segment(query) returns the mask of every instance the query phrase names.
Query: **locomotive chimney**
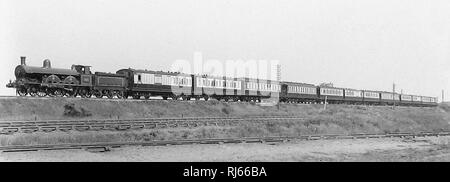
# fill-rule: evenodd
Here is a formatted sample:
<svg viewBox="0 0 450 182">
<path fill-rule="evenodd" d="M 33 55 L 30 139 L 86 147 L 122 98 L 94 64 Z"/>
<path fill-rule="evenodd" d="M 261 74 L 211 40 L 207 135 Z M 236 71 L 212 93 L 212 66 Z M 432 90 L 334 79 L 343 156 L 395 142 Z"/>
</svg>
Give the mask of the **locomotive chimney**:
<svg viewBox="0 0 450 182">
<path fill-rule="evenodd" d="M 51 68 L 51 63 L 49 59 L 45 59 L 43 62 L 43 68 Z"/>
<path fill-rule="evenodd" d="M 26 65 L 26 57 L 22 56 L 21 58 L 20 56 L 21 61 L 21 65 Z"/>
</svg>

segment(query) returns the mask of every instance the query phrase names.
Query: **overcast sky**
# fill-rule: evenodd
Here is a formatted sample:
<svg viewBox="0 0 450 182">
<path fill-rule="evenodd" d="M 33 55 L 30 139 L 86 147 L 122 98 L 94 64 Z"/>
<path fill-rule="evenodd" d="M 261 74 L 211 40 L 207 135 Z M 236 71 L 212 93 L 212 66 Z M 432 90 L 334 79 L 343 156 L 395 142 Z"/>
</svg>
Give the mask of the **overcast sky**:
<svg viewBox="0 0 450 182">
<path fill-rule="evenodd" d="M 0 61 L 0 95 L 12 95 L 15 91 L 4 87 L 9 80 L 14 78 L 14 67 L 20 63 L 19 56 L 27 56 L 27 65 L 42 66 L 42 59 L 51 59 L 52 67 L 69 68 L 73 64 L 84 64 L 93 66 L 94 71 L 114 72 L 119 69 L 131 67 L 158 70 L 169 70 L 173 62 L 179 59 L 192 60 L 195 52 L 201 52 L 204 60 L 213 59 L 221 61 L 241 59 L 279 60 L 282 67 L 282 79 L 315 84 L 323 82 L 332 82 L 335 86 L 375 90 L 391 91 L 393 82 L 397 83 L 397 90 L 407 93 L 440 97 L 442 89 L 446 90 L 446 97 L 450 99 L 450 1 L 446 0 L 257 0 L 125 0 L 120 1 L 106 0 L 0 0 Z"/>
</svg>

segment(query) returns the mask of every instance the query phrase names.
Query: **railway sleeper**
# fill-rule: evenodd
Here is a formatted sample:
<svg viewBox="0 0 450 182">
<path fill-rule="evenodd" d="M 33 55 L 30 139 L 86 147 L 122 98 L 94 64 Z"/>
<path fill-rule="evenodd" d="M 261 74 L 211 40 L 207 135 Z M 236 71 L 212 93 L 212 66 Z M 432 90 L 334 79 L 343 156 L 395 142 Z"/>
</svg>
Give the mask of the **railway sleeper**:
<svg viewBox="0 0 450 182">
<path fill-rule="evenodd" d="M 157 124 L 145 124 L 144 127 L 146 129 L 152 129 L 157 128 Z"/>
<path fill-rule="evenodd" d="M 64 127 L 59 127 L 58 130 L 65 132 L 67 132 L 74 129 L 72 127 L 68 127 L 66 126 Z"/>
<path fill-rule="evenodd" d="M 39 128 L 37 127 L 23 127 L 19 129 L 21 130 L 20 131 L 24 133 L 30 133 L 34 132 L 39 131 Z"/>
<path fill-rule="evenodd" d="M 74 126 L 75 130 L 80 131 L 85 131 L 90 130 L 90 126 Z"/>
<path fill-rule="evenodd" d="M 2 132 L 1 130 L 2 134 L 10 134 L 18 132 L 20 130 L 17 128 L 3 128 Z"/>
<path fill-rule="evenodd" d="M 166 123 L 158 123 L 157 126 L 157 128 L 167 128 L 168 126 L 168 124 Z"/>
<path fill-rule="evenodd" d="M 194 122 L 190 123 L 188 123 L 189 127 L 197 127 L 200 125 L 198 123 Z"/>
<path fill-rule="evenodd" d="M 40 131 L 47 132 L 52 132 L 56 130 L 56 127 L 42 127 L 41 126 Z"/>
<path fill-rule="evenodd" d="M 189 127 L 189 123 L 181 123 L 180 126 L 183 127 Z"/>
<path fill-rule="evenodd" d="M 307 140 L 319 140 L 323 138 L 320 136 L 308 136 Z"/>
<path fill-rule="evenodd" d="M 111 125 L 104 125 L 104 130 L 106 130 L 115 131 L 118 126 L 114 124 L 109 124 Z"/>
<path fill-rule="evenodd" d="M 129 130 L 131 127 L 131 125 L 118 125 L 116 128 L 116 130 Z"/>
<path fill-rule="evenodd" d="M 133 125 L 132 124 L 131 129 L 135 130 L 144 129 L 145 127 L 145 125 L 139 124 L 137 125 Z"/>
<path fill-rule="evenodd" d="M 104 130 L 106 128 L 105 125 L 93 125 L 92 127 L 91 125 L 91 130 L 99 131 L 100 130 Z"/>
</svg>

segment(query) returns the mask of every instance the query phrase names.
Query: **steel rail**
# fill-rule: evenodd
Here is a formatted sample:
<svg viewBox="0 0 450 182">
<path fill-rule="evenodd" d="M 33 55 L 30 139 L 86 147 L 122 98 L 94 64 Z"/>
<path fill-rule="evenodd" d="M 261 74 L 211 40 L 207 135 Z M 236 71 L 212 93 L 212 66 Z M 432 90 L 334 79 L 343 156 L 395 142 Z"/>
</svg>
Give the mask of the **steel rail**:
<svg viewBox="0 0 450 182">
<path fill-rule="evenodd" d="M 214 144 L 237 143 L 275 143 L 286 142 L 296 140 L 319 140 L 342 139 L 357 139 L 380 138 L 391 138 L 396 137 L 400 138 L 413 137 L 411 138 L 433 136 L 437 137 L 444 136 L 450 136 L 450 131 L 443 132 L 429 132 L 407 133 L 398 133 L 376 134 L 364 134 L 364 133 L 345 135 L 336 134 L 322 135 L 304 135 L 292 137 L 286 136 L 258 137 L 230 138 L 219 138 L 197 139 L 167 140 L 159 140 L 140 142 L 115 142 L 93 143 L 83 143 L 79 144 L 75 143 L 60 144 L 22 145 L 0 146 L 0 151 L 5 152 L 23 152 L 28 151 L 51 150 L 86 149 L 84 150 L 101 151 L 108 151 L 112 148 L 117 148 L 127 146 L 157 146 L 176 145 L 199 144 Z"/>
<path fill-rule="evenodd" d="M 174 127 L 187 127 L 210 126 L 235 126 L 244 121 L 258 123 L 269 122 L 269 121 L 273 122 L 292 121 L 304 120 L 306 118 L 300 117 L 277 117 L 270 116 L 266 117 L 254 117 L 242 118 L 236 117 L 216 118 L 212 117 L 204 118 L 151 118 L 129 119 L 122 119 L 118 120 L 110 119 L 101 119 L 97 120 L 93 119 L 87 120 L 65 120 L 57 121 L 59 120 L 43 121 L 26 121 L 6 122 L 0 123 L 0 134 L 11 134 L 19 132 L 27 133 L 31 133 L 40 131 L 44 132 L 63 131 L 78 130 L 76 131 L 99 130 L 115 130 L 146 129 Z"/>
</svg>

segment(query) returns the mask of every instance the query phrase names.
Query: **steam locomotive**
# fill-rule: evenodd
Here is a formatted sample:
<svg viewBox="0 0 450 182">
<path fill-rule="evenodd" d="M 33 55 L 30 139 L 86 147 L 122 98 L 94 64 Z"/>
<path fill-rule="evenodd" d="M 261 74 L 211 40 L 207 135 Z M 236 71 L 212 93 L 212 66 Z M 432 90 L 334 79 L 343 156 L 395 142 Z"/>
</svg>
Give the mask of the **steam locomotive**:
<svg viewBox="0 0 450 182">
<path fill-rule="evenodd" d="M 148 99 L 152 96 L 160 96 L 166 101 L 169 97 L 173 100 L 198 100 L 202 99 L 207 100 L 211 98 L 219 100 L 230 101 L 261 102 L 262 99 L 276 99 L 276 101 L 292 103 L 332 103 L 384 105 L 437 106 L 437 97 L 432 97 L 401 94 L 391 92 L 363 90 L 325 86 L 316 86 L 311 84 L 292 82 L 282 82 L 271 80 L 248 78 L 236 78 L 157 71 L 130 69 L 122 69 L 114 73 L 97 72 L 91 73 L 90 66 L 78 65 L 72 65 L 71 69 L 64 69 L 52 68 L 50 60 L 43 60 L 43 67 L 26 66 L 26 57 L 21 57 L 21 64 L 15 68 L 16 81 L 6 84 L 10 88 L 15 88 L 18 95 L 23 96 L 29 95 L 35 97 L 75 97 L 90 98 L 94 96 L 98 98 L 113 98 L 126 99 L 130 97 L 134 99 Z"/>
<path fill-rule="evenodd" d="M 71 69 L 66 69 L 52 68 L 50 60 L 46 59 L 43 63 L 43 67 L 26 66 L 26 57 L 21 57 L 21 65 L 16 66 L 15 71 L 16 81 L 8 83 L 7 87 L 16 88 L 17 95 L 24 96 L 28 95 L 42 97 L 49 96 L 53 97 L 58 96 L 76 97 L 78 95 L 84 98 L 89 98 L 93 95 L 99 98 L 105 96 L 109 98 L 117 97 L 119 98 L 123 98 L 127 82 L 125 75 L 97 72 L 94 75 L 90 70 L 90 66 L 78 65 L 72 65 Z"/>
</svg>

